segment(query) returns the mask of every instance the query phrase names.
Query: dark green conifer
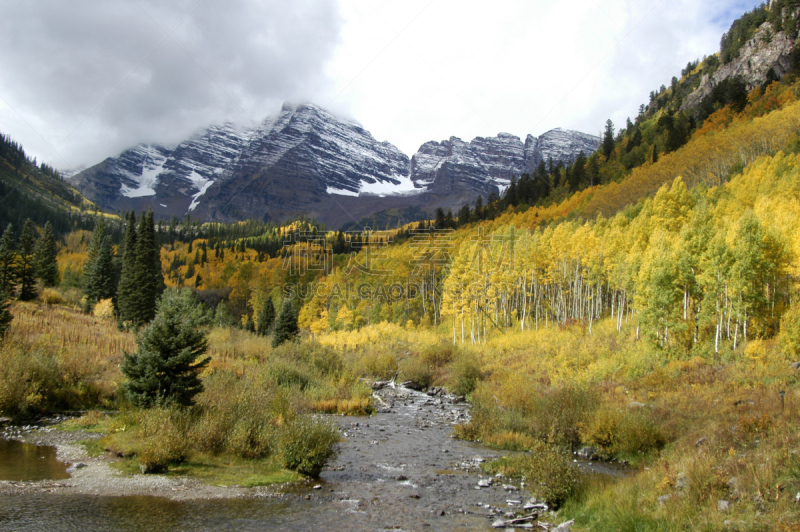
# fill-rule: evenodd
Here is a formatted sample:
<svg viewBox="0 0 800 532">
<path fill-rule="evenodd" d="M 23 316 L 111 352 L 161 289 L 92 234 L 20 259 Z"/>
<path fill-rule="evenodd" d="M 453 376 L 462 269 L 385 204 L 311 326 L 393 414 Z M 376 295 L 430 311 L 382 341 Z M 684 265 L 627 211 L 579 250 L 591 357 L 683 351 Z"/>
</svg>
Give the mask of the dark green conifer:
<svg viewBox="0 0 800 532">
<path fill-rule="evenodd" d="M 614 135 L 614 126 L 612 121 L 609 118 L 606 123 L 606 127 L 603 139 L 602 147 L 603 153 L 608 160 L 613 152 L 615 146 Z"/>
<path fill-rule="evenodd" d="M 297 316 L 295 312 L 293 304 L 290 300 L 285 300 L 276 321 L 273 337 L 272 346 L 276 347 L 287 341 L 291 340 L 298 334 L 298 330 Z"/>
<path fill-rule="evenodd" d="M 10 301 L 7 293 L 0 291 L 0 339 L 4 338 L 10 326 L 11 321 L 13 320 L 13 316 L 10 311 Z"/>
<path fill-rule="evenodd" d="M 20 285 L 21 285 L 19 297 L 20 301 L 29 301 L 37 298 L 36 281 L 36 270 L 34 262 L 34 252 L 37 240 L 34 226 L 31 220 L 27 218 L 20 239 L 18 258 L 18 272 Z"/>
<path fill-rule="evenodd" d="M 124 250 L 122 260 L 122 265 L 117 295 L 118 301 L 119 318 L 121 322 L 133 322 L 135 314 L 136 302 L 138 295 L 135 276 L 136 258 L 136 221 L 134 212 L 132 211 L 129 216 L 124 243 Z"/>
<path fill-rule="evenodd" d="M 96 258 L 92 266 L 92 270 L 89 277 L 89 284 L 86 290 L 86 295 L 90 303 L 93 304 L 103 299 L 116 299 L 116 291 L 118 282 L 114 265 L 114 260 L 113 251 L 110 240 L 110 237 L 106 236 L 102 242 Z"/>
<path fill-rule="evenodd" d="M 59 281 L 59 273 L 57 261 L 57 247 L 51 223 L 48 221 L 45 225 L 42 234 L 37 243 L 35 251 L 35 262 L 37 271 L 37 275 L 43 282 L 45 287 L 52 287 L 57 285 Z"/>
<path fill-rule="evenodd" d="M 83 286 L 85 291 L 91 282 L 90 276 L 93 269 L 93 264 L 99 252 L 100 247 L 104 239 L 107 235 L 107 229 L 105 221 L 101 216 L 96 222 L 89 245 L 88 253 L 83 268 Z"/>
<path fill-rule="evenodd" d="M 137 337 L 138 352 L 125 354 L 121 370 L 129 380 L 124 386 L 131 402 L 137 406 L 147 408 L 155 406 L 171 404 L 190 407 L 194 402 L 194 397 L 204 389 L 197 373 L 209 363 L 210 357 L 197 361 L 206 351 L 208 343 L 204 332 L 200 327 L 205 321 L 202 307 L 196 303 L 190 290 L 171 289 L 164 293 L 157 306 L 157 312 L 152 322 Z"/>
<path fill-rule="evenodd" d="M 273 325 L 275 320 L 275 308 L 271 297 L 267 296 L 264 301 L 258 317 L 258 322 L 257 333 L 262 336 L 266 336 Z"/>
<path fill-rule="evenodd" d="M 134 271 L 135 287 L 137 291 L 137 296 L 134 300 L 132 321 L 137 327 L 149 322 L 155 317 L 157 296 L 155 282 L 156 274 L 155 270 L 156 252 L 154 233 L 149 222 L 152 218 L 147 214 L 143 214 L 139 223 L 136 239 L 135 266 Z"/>
<path fill-rule="evenodd" d="M 14 237 L 12 225 L 8 224 L 7 228 L 0 239 L 0 292 L 5 292 L 8 297 L 13 297 L 16 285 L 18 281 L 18 275 L 16 249 L 16 243 Z"/>
</svg>

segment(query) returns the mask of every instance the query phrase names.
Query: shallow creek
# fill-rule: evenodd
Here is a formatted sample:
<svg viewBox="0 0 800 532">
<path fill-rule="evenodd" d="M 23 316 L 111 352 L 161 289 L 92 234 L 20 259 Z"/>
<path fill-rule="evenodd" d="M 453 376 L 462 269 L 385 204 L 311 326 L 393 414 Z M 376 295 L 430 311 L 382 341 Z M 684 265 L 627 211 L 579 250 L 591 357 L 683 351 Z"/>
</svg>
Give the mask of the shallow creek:
<svg viewBox="0 0 800 532">
<path fill-rule="evenodd" d="M 482 446 L 452 438 L 452 424 L 469 420 L 468 405 L 441 394 L 434 396 L 400 387 L 387 386 L 376 392 L 380 412 L 370 417 L 337 417 L 344 441 L 339 446 L 339 455 L 323 472 L 319 481 L 275 493 L 261 488 L 232 491 L 228 498 L 200 499 L 191 498 L 191 489 L 183 493 L 183 500 L 175 500 L 167 492 L 178 489 L 174 483 L 151 495 L 113 496 L 109 493 L 94 495 L 80 491 L 80 471 L 69 481 L 5 482 L 5 491 L 0 490 L 0 530 L 120 530 L 125 531 L 232 530 L 490 530 L 494 519 L 522 512 L 529 497 L 519 482 L 493 478 L 490 487 L 478 488 L 478 481 L 489 480 L 481 471 L 480 464 L 501 454 Z"/>
</svg>

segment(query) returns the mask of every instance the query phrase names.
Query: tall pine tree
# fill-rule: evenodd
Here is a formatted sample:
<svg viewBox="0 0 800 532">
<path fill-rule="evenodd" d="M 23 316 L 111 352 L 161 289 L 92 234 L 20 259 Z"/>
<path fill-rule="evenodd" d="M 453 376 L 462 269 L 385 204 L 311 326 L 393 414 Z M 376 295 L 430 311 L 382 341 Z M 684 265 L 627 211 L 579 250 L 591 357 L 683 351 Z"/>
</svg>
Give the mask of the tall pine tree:
<svg viewBox="0 0 800 532">
<path fill-rule="evenodd" d="M 13 316 L 10 311 L 10 303 L 8 294 L 6 292 L 0 291 L 0 339 L 4 338 L 10 326 L 11 321 L 13 320 Z"/>
<path fill-rule="evenodd" d="M 610 158 L 615 148 L 614 131 L 614 126 L 612 121 L 609 119 L 607 120 L 602 145 L 602 149 L 607 161 Z"/>
<path fill-rule="evenodd" d="M 29 301 L 37 298 L 36 281 L 36 270 L 34 262 L 34 252 L 37 240 L 33 222 L 27 218 L 20 239 L 19 251 L 18 255 L 19 259 L 18 267 L 20 287 L 19 299 L 22 301 Z"/>
<path fill-rule="evenodd" d="M 95 225 L 89 245 L 88 253 L 83 268 L 83 286 L 85 291 L 91 282 L 91 273 L 93 270 L 93 264 L 96 259 L 103 241 L 107 234 L 107 229 L 105 220 L 101 217 L 96 220 Z"/>
<path fill-rule="evenodd" d="M 138 293 L 133 305 L 133 323 L 138 326 L 150 322 L 155 315 L 157 301 L 164 289 L 164 283 L 160 260 L 160 251 L 156 245 L 153 215 L 151 211 L 141 217 L 137 234 L 134 272 L 135 286 Z"/>
<path fill-rule="evenodd" d="M 287 341 L 292 340 L 298 333 L 298 326 L 297 315 L 295 312 L 294 306 L 291 301 L 287 299 L 283 303 L 281 310 L 276 322 L 273 337 L 272 346 L 276 347 Z"/>
<path fill-rule="evenodd" d="M 110 237 L 106 236 L 101 244 L 96 258 L 92 266 L 92 270 L 89 277 L 90 283 L 86 291 L 86 296 L 92 304 L 104 299 L 116 299 L 117 278 L 114 263 L 113 251 L 110 240 Z"/>
<path fill-rule="evenodd" d="M 4 292 L 9 297 L 13 297 L 18 279 L 16 245 L 12 225 L 8 224 L 7 228 L 0 239 L 0 292 Z"/>
<path fill-rule="evenodd" d="M 122 264 L 117 294 L 119 317 L 120 322 L 134 322 L 136 302 L 138 292 L 136 284 L 135 272 L 136 262 L 136 243 L 137 239 L 136 226 L 136 219 L 133 210 L 129 215 L 124 244 L 124 250 L 122 258 Z"/>
<path fill-rule="evenodd" d="M 262 336 L 266 336 L 267 335 L 275 320 L 275 308 L 271 297 L 267 296 L 265 299 L 258 317 L 257 333 Z"/>
<path fill-rule="evenodd" d="M 37 243 L 35 253 L 35 262 L 37 271 L 37 275 L 43 282 L 45 287 L 53 287 L 57 285 L 59 281 L 59 271 L 57 261 L 57 247 L 51 223 L 48 221 L 45 225 L 42 234 Z"/>
</svg>

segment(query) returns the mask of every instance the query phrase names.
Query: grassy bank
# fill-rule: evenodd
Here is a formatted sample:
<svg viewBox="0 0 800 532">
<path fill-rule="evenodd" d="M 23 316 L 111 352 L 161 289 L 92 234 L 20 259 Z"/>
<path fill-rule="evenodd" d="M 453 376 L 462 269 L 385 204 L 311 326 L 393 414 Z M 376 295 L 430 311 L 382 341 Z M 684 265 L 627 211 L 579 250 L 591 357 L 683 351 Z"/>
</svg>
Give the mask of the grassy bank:
<svg viewBox="0 0 800 532">
<path fill-rule="evenodd" d="M 563 507 L 562 513 L 588 530 L 685 530 L 687 526 L 703 530 L 725 529 L 724 522 L 747 530 L 798 529 L 800 521 L 796 496 L 800 489 L 800 432 L 797 428 L 800 414 L 800 373 L 789 365 L 796 360 L 780 339 L 752 340 L 734 350 L 728 345 L 715 361 L 713 345 L 699 344 L 662 349 L 644 340 L 637 340 L 634 322 L 618 330 L 611 319 L 595 323 L 591 331 L 578 325 L 496 335 L 485 344 L 461 348 L 445 343 L 432 331 L 407 331 L 384 323 L 349 333 L 340 332 L 320 339 L 343 353 L 380 377 L 398 369 L 405 370 L 400 379 L 413 378 L 468 391 L 474 413 L 470 424 L 456 427 L 456 435 L 503 449 L 529 452 L 486 465 L 488 472 L 527 478 L 532 493 Z M 632 476 L 618 480 L 575 476 L 570 452 L 591 445 L 602 458 L 630 462 Z"/>
<path fill-rule="evenodd" d="M 67 306 L 17 302 L 12 309 L 14 320 L 9 334 L 0 347 L 0 411 L 20 422 L 54 411 L 99 409 L 121 411 L 113 416 L 90 415 L 70 424 L 108 433 L 99 444 L 101 448 L 126 458 L 123 469 L 185 473 L 215 482 L 248 485 L 281 482 L 298 478 L 298 474 L 316 476 L 331 454 L 338 437 L 334 426 L 313 416 L 317 413 L 365 414 L 371 411 L 371 391 L 345 363 L 338 351 L 311 341 L 272 348 L 269 339 L 236 329 L 219 327 L 208 329 L 210 362 L 201 375 L 205 390 L 196 397 L 196 405 L 187 409 L 167 408 L 133 409 L 120 391 L 124 378 L 120 370 L 123 350 L 135 350 L 134 335 L 118 330 L 114 321 L 94 318 Z"/>
</svg>

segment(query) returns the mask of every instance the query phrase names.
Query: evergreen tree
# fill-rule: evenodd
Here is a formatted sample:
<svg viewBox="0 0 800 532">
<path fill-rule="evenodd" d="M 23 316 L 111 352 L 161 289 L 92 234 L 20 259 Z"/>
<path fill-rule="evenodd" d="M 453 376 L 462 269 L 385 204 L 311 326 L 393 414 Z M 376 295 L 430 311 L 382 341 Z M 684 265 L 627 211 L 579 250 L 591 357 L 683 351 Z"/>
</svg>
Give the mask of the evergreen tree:
<svg viewBox="0 0 800 532">
<path fill-rule="evenodd" d="M 146 214 L 142 214 L 137 232 L 134 275 L 137 296 L 134 300 L 133 322 L 137 327 L 149 322 L 155 317 L 157 296 L 156 277 L 157 273 L 155 269 L 157 251 L 155 241 L 154 229 L 151 223 L 153 218 Z"/>
<path fill-rule="evenodd" d="M 275 320 L 275 308 L 271 297 L 267 296 L 265 299 L 258 316 L 258 320 L 257 333 L 262 336 L 266 336 L 267 335 Z"/>
<path fill-rule="evenodd" d="M 606 123 L 606 127 L 603 139 L 602 147 L 603 153 L 608 160 L 613 152 L 615 146 L 614 135 L 614 126 L 612 121 L 609 118 Z"/>
<path fill-rule="evenodd" d="M 190 290 L 173 290 L 166 291 L 158 304 L 155 318 L 137 337 L 138 352 L 130 354 L 125 352 L 121 370 L 130 380 L 124 385 L 130 401 L 137 406 L 147 408 L 160 405 L 171 404 L 190 407 L 194 402 L 194 397 L 204 389 L 197 373 L 209 363 L 210 356 L 197 361 L 206 351 L 208 343 L 204 332 L 199 328 L 204 322 L 202 307 L 195 302 Z"/>
<path fill-rule="evenodd" d="M 12 225 L 8 224 L 7 228 L 0 239 L 0 292 L 4 292 L 9 297 L 13 297 L 15 287 L 18 281 L 18 276 L 16 250 L 16 245 L 14 237 Z"/>
<path fill-rule="evenodd" d="M 118 302 L 119 318 L 121 322 L 134 321 L 136 302 L 138 295 L 135 276 L 136 258 L 136 221 L 134 212 L 132 211 L 129 216 L 124 243 L 124 250 L 122 260 L 122 265 L 117 294 Z"/>
<path fill-rule="evenodd" d="M 51 223 L 48 221 L 45 225 L 41 236 L 37 243 L 35 251 L 35 260 L 37 272 L 37 276 L 41 279 L 46 287 L 52 287 L 57 285 L 59 281 L 59 273 L 57 261 L 57 247 Z"/>
<path fill-rule="evenodd" d="M 287 341 L 291 340 L 299 333 L 297 317 L 293 304 L 290 300 L 285 300 L 276 321 L 273 336 L 272 346 L 276 347 Z"/>
<path fill-rule="evenodd" d="M 10 326 L 11 321 L 13 320 L 13 316 L 10 311 L 10 301 L 7 293 L 0 291 L 0 339 L 4 338 Z"/>
<path fill-rule="evenodd" d="M 34 226 L 32 220 L 26 220 L 20 239 L 18 271 L 21 287 L 19 297 L 20 301 L 29 301 L 37 298 L 36 283 L 36 270 L 34 260 L 34 252 L 36 245 L 36 236 Z"/>
<path fill-rule="evenodd" d="M 93 269 L 93 264 L 99 252 L 100 247 L 104 239 L 107 235 L 107 229 L 105 221 L 102 217 L 96 221 L 90 242 L 87 257 L 84 263 L 83 270 L 83 284 L 84 290 L 88 287 L 91 282 L 90 276 Z"/>
<path fill-rule="evenodd" d="M 93 304 L 103 299 L 116 299 L 117 279 L 114 263 L 113 251 L 110 240 L 110 237 L 106 236 L 101 245 L 89 276 L 89 284 L 86 289 L 86 296 L 90 303 Z"/>
</svg>

